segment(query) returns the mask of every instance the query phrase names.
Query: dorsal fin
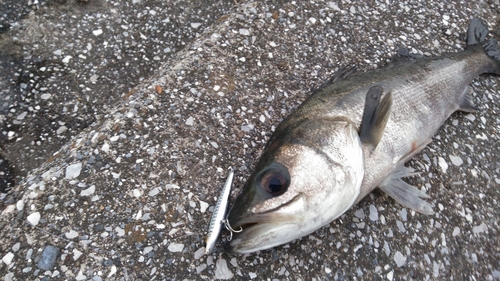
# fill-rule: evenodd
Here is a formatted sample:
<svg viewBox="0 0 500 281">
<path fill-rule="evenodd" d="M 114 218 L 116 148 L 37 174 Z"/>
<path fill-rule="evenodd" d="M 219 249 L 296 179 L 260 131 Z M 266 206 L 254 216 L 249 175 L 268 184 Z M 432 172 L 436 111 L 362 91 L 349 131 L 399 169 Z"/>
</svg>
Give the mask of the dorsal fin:
<svg viewBox="0 0 500 281">
<path fill-rule="evenodd" d="M 352 74 L 356 73 L 357 69 L 355 66 L 349 66 L 341 68 L 338 72 L 337 72 L 329 79 L 312 92 L 312 96 L 313 95 L 319 92 L 326 87 L 340 80 L 352 75 Z"/>
<path fill-rule="evenodd" d="M 365 105 L 361 125 L 359 134 L 361 142 L 369 146 L 374 150 L 378 144 L 381 138 L 390 114 L 392 103 L 392 96 L 390 92 L 388 93 L 382 98 L 383 92 L 383 88 L 380 86 L 372 86 L 366 94 Z"/>
</svg>

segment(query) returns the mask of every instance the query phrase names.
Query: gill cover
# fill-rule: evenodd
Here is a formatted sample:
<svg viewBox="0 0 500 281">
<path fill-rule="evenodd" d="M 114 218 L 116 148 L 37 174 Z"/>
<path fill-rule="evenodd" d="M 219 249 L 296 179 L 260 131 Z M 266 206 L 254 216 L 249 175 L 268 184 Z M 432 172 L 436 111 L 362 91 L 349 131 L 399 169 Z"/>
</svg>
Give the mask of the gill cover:
<svg viewBox="0 0 500 281">
<path fill-rule="evenodd" d="M 253 174 L 236 200 L 228 216 L 229 223 L 235 228 L 242 227 L 243 231 L 235 235 L 234 239 L 225 246 L 228 252 L 243 253 L 269 248 L 285 243 L 308 234 L 337 218 L 351 206 L 358 195 L 363 177 L 363 153 L 357 130 L 354 124 L 345 118 L 322 118 L 304 121 L 299 124 L 293 124 L 281 131 L 284 135 L 272 137 L 276 142 L 268 144 Z"/>
</svg>

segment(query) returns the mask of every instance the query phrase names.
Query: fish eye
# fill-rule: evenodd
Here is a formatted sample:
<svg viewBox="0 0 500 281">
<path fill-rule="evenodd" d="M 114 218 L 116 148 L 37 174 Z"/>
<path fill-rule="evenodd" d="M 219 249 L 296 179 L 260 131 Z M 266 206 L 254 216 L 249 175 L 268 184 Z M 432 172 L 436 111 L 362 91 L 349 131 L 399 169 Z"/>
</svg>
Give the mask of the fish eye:
<svg viewBox="0 0 500 281">
<path fill-rule="evenodd" d="M 260 186 L 271 195 L 276 196 L 283 194 L 287 189 L 290 183 L 288 173 L 284 173 L 283 171 L 276 169 L 268 169 L 263 175 L 260 180 Z"/>
</svg>

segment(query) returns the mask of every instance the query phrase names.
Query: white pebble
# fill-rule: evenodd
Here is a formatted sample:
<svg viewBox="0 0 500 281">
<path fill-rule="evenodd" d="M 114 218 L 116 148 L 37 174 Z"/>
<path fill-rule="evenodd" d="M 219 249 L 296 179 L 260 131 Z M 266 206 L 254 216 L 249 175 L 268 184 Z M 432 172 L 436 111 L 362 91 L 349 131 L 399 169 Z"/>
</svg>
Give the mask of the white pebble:
<svg viewBox="0 0 500 281">
<path fill-rule="evenodd" d="M 28 112 L 27 113 L 26 111 L 22 113 L 15 118 L 18 120 L 22 120 L 27 116 Z"/>
<path fill-rule="evenodd" d="M 72 56 L 68 56 L 70 55 L 67 56 L 64 58 L 62 60 L 63 63 L 68 64 L 71 59 L 72 59 Z"/>
<path fill-rule="evenodd" d="M 203 247 L 199 248 L 194 254 L 194 259 L 197 260 L 203 256 L 204 254 L 205 248 Z"/>
<path fill-rule="evenodd" d="M 24 209 L 25 204 L 23 200 L 19 200 L 16 204 L 16 207 L 18 211 L 20 211 Z"/>
<path fill-rule="evenodd" d="M 46 100 L 50 98 L 51 96 L 51 94 L 46 93 L 41 95 L 41 99 Z"/>
<path fill-rule="evenodd" d="M 41 217 L 41 216 L 39 212 L 35 212 L 31 214 L 27 217 L 27 220 L 31 225 L 36 226 L 38 224 Z"/>
<path fill-rule="evenodd" d="M 438 162 L 439 166 L 443 172 L 443 173 L 447 173 L 446 172 L 448 168 L 448 165 L 445 159 L 441 157 L 438 157 Z"/>
<path fill-rule="evenodd" d="M 16 208 L 16 206 L 12 204 L 13 205 L 8 205 L 1 213 L 2 215 L 7 214 L 13 212 Z"/>
<path fill-rule="evenodd" d="M 133 192 L 133 196 L 137 198 L 141 197 L 141 191 L 137 189 L 135 189 L 131 192 Z"/>
<path fill-rule="evenodd" d="M 216 261 L 215 278 L 217 279 L 221 279 L 225 280 L 233 278 L 233 274 L 228 268 L 227 263 L 225 259 L 220 259 Z"/>
<path fill-rule="evenodd" d="M 202 25 L 202 23 L 191 23 L 191 27 L 195 29 Z"/>
<path fill-rule="evenodd" d="M 186 121 L 185 124 L 189 126 L 192 126 L 194 123 L 194 119 L 193 117 L 189 117 Z"/>
<path fill-rule="evenodd" d="M 95 185 L 93 185 L 88 188 L 84 190 L 83 189 L 80 193 L 80 196 L 88 196 L 94 193 L 95 191 Z"/>
<path fill-rule="evenodd" d="M 98 36 L 102 34 L 103 32 L 103 30 L 102 29 L 98 29 L 91 32 L 96 36 Z"/>
<path fill-rule="evenodd" d="M 73 249 L 73 260 L 76 261 L 83 253 L 80 251 L 76 249 Z"/>
<path fill-rule="evenodd" d="M 75 279 L 79 281 L 80 280 L 85 280 L 86 278 L 86 277 L 82 272 L 81 270 L 80 270 L 75 278 Z"/>
<path fill-rule="evenodd" d="M 250 132 L 254 127 L 254 125 L 253 124 L 249 124 L 247 125 L 243 125 L 241 126 L 241 130 L 245 132 Z"/>
<path fill-rule="evenodd" d="M 20 248 L 20 243 L 19 242 L 15 244 L 12 246 L 12 251 L 17 252 Z"/>
<path fill-rule="evenodd" d="M 79 234 L 77 234 L 79 233 L 73 230 L 68 231 L 70 232 L 65 233 L 66 238 L 71 239 L 78 237 Z"/>
<path fill-rule="evenodd" d="M 73 179 L 79 176 L 80 173 L 82 168 L 82 163 L 78 163 L 70 165 L 66 168 L 65 178 L 68 179 Z"/>
<path fill-rule="evenodd" d="M 250 31 L 247 29 L 239 29 L 239 33 L 242 35 L 245 35 L 246 36 L 250 35 Z"/>
<path fill-rule="evenodd" d="M 110 148 L 109 143 L 105 142 L 107 143 L 104 143 L 101 149 L 103 152 L 108 153 Z"/>
<path fill-rule="evenodd" d="M 184 244 L 174 243 L 172 243 L 168 246 L 168 250 L 171 252 L 181 252 L 183 249 L 184 248 Z"/>
<path fill-rule="evenodd" d="M 152 246 L 148 246 L 143 249 L 143 253 L 141 254 L 145 255 L 152 251 L 153 249 L 153 247 Z"/>
<path fill-rule="evenodd" d="M 14 253 L 10 252 L 6 253 L 8 254 L 5 254 L 3 258 L 2 257 L 2 261 L 7 265 L 10 265 L 14 257 Z"/>
<path fill-rule="evenodd" d="M 210 205 L 206 202 L 200 200 L 199 203 L 200 201 L 200 210 L 202 213 L 206 213 L 205 212 L 209 206 Z"/>
<path fill-rule="evenodd" d="M 463 164 L 463 160 L 460 157 L 452 155 L 449 155 L 449 157 L 453 165 L 457 166 L 461 166 Z"/>
<path fill-rule="evenodd" d="M 109 278 L 110 277 L 114 275 L 117 271 L 117 269 L 115 265 L 112 265 L 109 273 L 107 277 Z"/>
<path fill-rule="evenodd" d="M 160 190 L 157 188 L 155 188 L 149 192 L 149 196 L 152 197 L 157 196 L 155 195 L 159 194 Z"/>
<path fill-rule="evenodd" d="M 390 281 L 394 280 L 393 279 L 394 271 L 390 271 L 387 275 L 387 279 Z"/>
<path fill-rule="evenodd" d="M 378 211 L 374 205 L 370 205 L 369 210 L 370 210 L 370 214 L 369 217 L 371 221 L 374 221 L 378 220 Z"/>
<path fill-rule="evenodd" d="M 459 227 L 455 227 L 452 234 L 454 236 L 456 236 L 460 234 L 460 228 Z"/>
<path fill-rule="evenodd" d="M 66 132 L 68 128 L 66 126 L 62 126 L 58 128 L 56 132 L 57 134 L 61 134 L 65 132 L 65 130 Z"/>
<path fill-rule="evenodd" d="M 482 223 L 478 226 L 473 227 L 473 233 L 476 234 L 484 232 L 488 230 L 488 227 L 487 226 L 484 222 Z"/>
<path fill-rule="evenodd" d="M 115 226 L 115 231 L 117 235 L 118 236 L 120 237 L 125 235 L 125 233 L 124 229 L 121 228 L 117 226 L 116 228 Z"/>
<path fill-rule="evenodd" d="M 401 252 L 397 251 L 396 250 L 394 257 L 394 261 L 395 261 L 397 266 L 399 267 L 403 266 L 406 262 L 406 258 L 407 259 Z"/>
</svg>

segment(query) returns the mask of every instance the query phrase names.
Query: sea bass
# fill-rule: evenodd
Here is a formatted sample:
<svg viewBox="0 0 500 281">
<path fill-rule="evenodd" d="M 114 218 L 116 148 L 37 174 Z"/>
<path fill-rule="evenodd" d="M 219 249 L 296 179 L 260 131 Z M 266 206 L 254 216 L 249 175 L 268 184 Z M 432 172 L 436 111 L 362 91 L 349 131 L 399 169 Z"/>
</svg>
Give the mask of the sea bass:
<svg viewBox="0 0 500 281">
<path fill-rule="evenodd" d="M 248 253 L 281 245 L 311 233 L 334 220 L 377 187 L 384 191 L 404 206 L 425 214 L 433 214 L 432 205 L 424 200 L 429 197 L 422 191 L 404 182 L 401 178 L 414 174 L 413 169 L 405 167 L 404 163 L 425 147 L 446 119 L 457 110 L 472 112 L 478 110 L 472 103 L 468 87 L 472 80 L 484 73 L 500 74 L 500 51 L 496 40 L 486 41 L 488 29 L 481 20 L 473 18 L 467 33 L 467 46 L 464 51 L 433 58 L 419 58 L 407 53 L 400 59 L 383 68 L 368 72 L 355 74 L 348 70 L 343 71 L 319 88 L 276 128 L 264 149 L 252 175 L 237 198 L 228 216 L 228 223 L 235 229 L 243 228 L 242 232 L 235 234 L 233 240 L 225 244 L 225 251 L 232 253 Z"/>
</svg>

